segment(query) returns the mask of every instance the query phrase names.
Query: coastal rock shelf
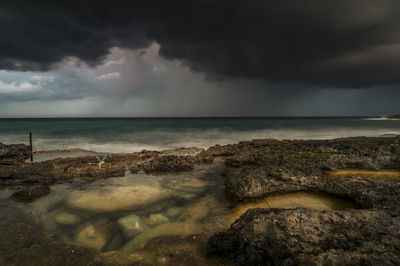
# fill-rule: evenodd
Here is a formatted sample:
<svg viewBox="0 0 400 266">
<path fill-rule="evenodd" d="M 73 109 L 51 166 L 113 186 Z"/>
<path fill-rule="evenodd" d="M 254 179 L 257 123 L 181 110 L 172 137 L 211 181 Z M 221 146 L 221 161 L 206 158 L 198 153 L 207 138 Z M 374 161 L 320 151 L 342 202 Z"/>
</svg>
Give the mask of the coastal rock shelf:
<svg viewBox="0 0 400 266">
<path fill-rule="evenodd" d="M 325 140 L 260 140 L 246 141 L 233 145 L 215 146 L 201 152 L 146 152 L 121 155 L 116 154 L 54 159 L 32 164 L 28 163 L 0 165 L 0 199 L 2 226 L 11 230 L 1 230 L 0 265 L 27 265 L 33 259 L 39 263 L 60 263 L 66 251 L 68 265 L 148 265 L 167 264 L 176 265 L 222 263 L 240 265 L 399 265 L 400 261 L 400 136 L 370 138 L 364 137 Z M 48 259 L 43 254 L 44 249 L 49 255 Z"/>
<path fill-rule="evenodd" d="M 16 165 L 24 163 L 26 159 L 30 156 L 30 147 L 23 144 L 16 144 L 6 145 L 2 143 L 0 143 L 0 165 Z"/>
<path fill-rule="evenodd" d="M 385 211 L 377 210 L 349 211 L 318 211 L 310 209 L 253 209 L 248 211 L 225 232 L 216 234 L 210 239 L 208 247 L 208 255 L 222 257 L 237 265 L 398 265 L 400 260 L 399 251 L 399 233 L 398 228 L 400 221 L 399 217 L 394 217 Z"/>
<path fill-rule="evenodd" d="M 209 160 L 224 157 L 228 168 L 225 173 L 225 190 L 236 203 L 276 194 L 301 191 L 322 192 L 354 200 L 362 209 L 351 209 L 340 211 L 321 211 L 301 208 L 291 209 L 257 209 L 249 210 L 234 223 L 228 231 L 216 233 L 210 240 L 208 247 L 208 256 L 222 258 L 237 265 L 357 265 L 361 264 L 374 265 L 380 264 L 393 265 L 400 264 L 400 183 L 393 178 L 400 168 L 400 137 L 364 138 L 360 137 L 325 141 L 292 141 L 258 140 L 250 142 L 242 142 L 236 145 L 216 146 L 202 153 L 203 157 Z M 344 169 L 361 169 L 365 175 L 358 175 L 354 170 L 351 176 L 329 175 L 326 171 L 339 171 Z M 384 174 L 390 173 L 387 179 Z"/>
<path fill-rule="evenodd" d="M 127 170 L 133 173 L 143 171 L 147 173 L 156 172 L 173 172 L 193 169 L 194 164 L 197 162 L 197 158 L 193 156 L 180 156 L 157 152 L 144 151 L 136 153 L 122 155 L 116 154 L 78 157 L 74 158 L 61 158 L 39 162 L 31 164 L 13 165 L 0 165 L 0 186 L 13 186 L 35 184 L 49 184 L 69 181 L 79 178 L 89 180 L 94 180 L 100 178 L 123 176 Z"/>
</svg>

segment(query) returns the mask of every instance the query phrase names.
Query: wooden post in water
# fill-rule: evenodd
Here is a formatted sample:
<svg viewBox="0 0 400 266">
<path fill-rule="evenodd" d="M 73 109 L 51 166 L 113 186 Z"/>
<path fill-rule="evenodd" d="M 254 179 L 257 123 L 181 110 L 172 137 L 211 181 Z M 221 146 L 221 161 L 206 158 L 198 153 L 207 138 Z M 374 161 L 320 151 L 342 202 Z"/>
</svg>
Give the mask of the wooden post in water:
<svg viewBox="0 0 400 266">
<path fill-rule="evenodd" d="M 32 139 L 32 132 L 29 132 L 29 136 L 30 150 L 31 155 L 30 157 L 32 163 L 33 161 L 33 154 Z"/>
</svg>

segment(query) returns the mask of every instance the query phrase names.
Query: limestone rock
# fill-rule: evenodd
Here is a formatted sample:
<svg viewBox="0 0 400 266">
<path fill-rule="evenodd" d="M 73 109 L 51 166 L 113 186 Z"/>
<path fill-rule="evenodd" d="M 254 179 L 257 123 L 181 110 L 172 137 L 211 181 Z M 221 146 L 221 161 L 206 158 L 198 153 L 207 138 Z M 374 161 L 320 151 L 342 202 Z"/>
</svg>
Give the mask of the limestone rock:
<svg viewBox="0 0 400 266">
<path fill-rule="evenodd" d="M 16 192 L 11 196 L 12 199 L 19 202 L 31 202 L 41 197 L 49 194 L 51 190 L 50 190 L 49 186 L 48 186 L 44 184 L 40 184 L 42 185 L 31 186 Z"/>
<path fill-rule="evenodd" d="M 169 217 L 175 217 L 182 213 L 184 209 L 183 207 L 172 207 L 167 210 L 166 215 Z"/>
<path fill-rule="evenodd" d="M 384 265 L 397 265 L 400 261 L 400 233 L 393 228 L 398 226 L 400 221 L 399 217 L 393 217 L 384 211 L 371 210 L 324 211 L 299 208 L 295 209 L 253 209 L 248 211 L 235 222 L 228 231 L 217 233 L 209 240 L 207 253 L 209 257 L 217 256 L 237 265 L 358 265 L 362 264 L 369 265 Z"/>
<path fill-rule="evenodd" d="M 173 222 L 171 223 L 165 223 L 157 226 L 137 236 L 131 241 L 126 244 L 122 249 L 123 252 L 131 253 L 136 250 L 142 247 L 150 240 L 156 237 L 161 236 L 176 235 L 180 235 L 184 236 L 186 235 L 197 234 L 201 232 L 201 227 L 194 223 L 189 223 Z"/>
<path fill-rule="evenodd" d="M 6 165 L 21 164 L 25 162 L 30 156 L 30 147 L 23 144 L 16 144 L 6 145 L 2 143 L 0 143 L 0 165 L 4 164 Z"/>
<path fill-rule="evenodd" d="M 75 239 L 75 243 L 80 246 L 97 249 L 97 250 L 101 250 L 103 248 L 107 241 L 107 239 L 105 235 L 93 225 L 88 225 L 88 226 L 83 229 L 83 230 L 79 232 Z"/>
<path fill-rule="evenodd" d="M 162 214 L 151 214 L 149 217 L 148 221 L 150 225 L 155 225 L 163 223 L 169 222 L 169 219 Z"/>
<path fill-rule="evenodd" d="M 65 225 L 73 225 L 78 224 L 81 220 L 79 217 L 73 214 L 65 212 L 61 212 L 55 216 L 54 219 L 58 224 Z"/>
<path fill-rule="evenodd" d="M 400 169 L 400 136 L 372 138 L 362 137 L 327 140 L 262 140 L 242 142 L 236 145 L 216 146 L 202 153 L 204 160 L 211 160 L 217 156 L 224 155 L 227 169 L 224 175 L 226 192 L 237 204 L 243 201 L 250 201 L 276 194 L 304 191 L 309 192 L 322 192 L 353 200 L 363 209 L 352 209 L 336 211 L 305 209 L 250 209 L 230 226 L 229 230 L 214 234 L 208 245 L 208 256 L 222 258 L 237 265 L 394 265 L 400 264 L 400 185 L 398 181 L 370 176 L 365 178 L 341 177 L 331 177 L 326 175 L 326 171 L 356 168 L 373 171 L 380 175 L 379 170 L 392 169 Z"/>
<path fill-rule="evenodd" d="M 148 228 L 144 223 L 139 216 L 132 214 L 133 215 L 126 216 L 119 219 L 118 222 L 119 225 L 123 231 L 125 236 L 128 238 L 131 238 L 136 235 L 143 232 L 144 231 L 148 230 Z"/>
<path fill-rule="evenodd" d="M 165 200 L 171 197 L 171 193 L 160 186 L 136 185 L 134 186 L 110 186 L 103 188 L 95 188 L 82 191 L 75 191 L 69 194 L 66 200 L 66 203 L 69 207 L 96 212 L 110 212 L 128 210 L 141 210 L 152 204 Z"/>
</svg>

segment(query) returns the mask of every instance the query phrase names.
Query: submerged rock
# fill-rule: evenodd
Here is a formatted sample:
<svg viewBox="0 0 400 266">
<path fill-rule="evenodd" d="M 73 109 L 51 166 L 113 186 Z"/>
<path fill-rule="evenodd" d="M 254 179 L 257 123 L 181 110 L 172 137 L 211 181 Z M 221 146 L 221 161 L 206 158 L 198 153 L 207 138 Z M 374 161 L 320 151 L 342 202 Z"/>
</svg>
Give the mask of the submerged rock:
<svg viewBox="0 0 400 266">
<path fill-rule="evenodd" d="M 54 219 L 58 224 L 65 225 L 73 225 L 78 224 L 81 220 L 82 219 L 77 216 L 76 215 L 65 212 L 61 212 L 56 215 L 55 215 Z"/>
<path fill-rule="evenodd" d="M 120 248 L 122 243 L 123 243 L 123 237 L 119 234 L 118 234 L 110 241 L 109 242 L 106 247 L 105 250 L 108 251 L 116 250 Z"/>
<path fill-rule="evenodd" d="M 48 239 L 43 232 L 41 225 L 36 223 L 34 219 L 21 211 L 15 202 L 8 200 L 0 200 L 0 229 L 0 265 L 4 266 L 27 265 L 31 266 L 52 265 L 64 265 L 68 266 L 83 265 L 102 265 L 102 259 L 94 250 L 58 242 L 52 239 Z"/>
<path fill-rule="evenodd" d="M 207 240 L 205 236 L 201 235 L 178 236 L 162 236 L 154 238 L 146 243 L 141 249 L 129 254 L 116 251 L 101 254 L 103 260 L 106 265 L 172 265 L 176 266 L 197 265 L 226 265 L 209 260 L 204 257 L 204 251 L 201 247 L 205 246 Z"/>
<path fill-rule="evenodd" d="M 175 217 L 179 215 L 183 212 L 184 208 L 182 207 L 172 207 L 167 210 L 166 215 L 171 218 L 171 217 Z"/>
<path fill-rule="evenodd" d="M 144 232 L 136 237 L 131 241 L 126 244 L 122 249 L 122 251 L 127 253 L 131 253 L 142 247 L 149 241 L 154 238 L 161 236 L 178 235 L 182 236 L 200 233 L 202 229 L 197 224 L 193 223 L 171 222 L 173 223 L 164 223 Z"/>
<path fill-rule="evenodd" d="M 19 202 L 31 202 L 43 196 L 45 196 L 49 194 L 51 190 L 50 190 L 49 186 L 43 184 L 41 185 L 31 186 L 16 192 L 11 196 L 12 199 Z"/>
<path fill-rule="evenodd" d="M 155 225 L 163 223 L 169 222 L 169 219 L 162 214 L 152 214 L 149 216 L 148 223 L 151 225 Z"/>
<path fill-rule="evenodd" d="M 106 234 L 102 230 L 98 228 L 93 225 L 89 225 L 80 231 L 76 237 L 74 242 L 80 246 L 97 249 L 97 250 L 101 250 L 104 246 L 108 240 Z"/>
<path fill-rule="evenodd" d="M 69 207 L 84 210 L 96 212 L 110 212 L 126 210 L 141 210 L 152 204 L 165 200 L 171 197 L 171 192 L 159 186 L 153 185 L 155 186 L 141 185 L 139 184 L 134 186 L 110 186 L 102 188 L 96 187 L 86 190 L 78 191 L 74 191 L 67 196 L 66 203 Z"/>
<path fill-rule="evenodd" d="M 132 214 L 133 215 L 126 216 L 119 219 L 118 222 L 119 225 L 123 231 L 125 236 L 128 238 L 132 238 L 134 236 L 144 231 L 148 230 L 148 228 L 139 216 Z"/>
</svg>

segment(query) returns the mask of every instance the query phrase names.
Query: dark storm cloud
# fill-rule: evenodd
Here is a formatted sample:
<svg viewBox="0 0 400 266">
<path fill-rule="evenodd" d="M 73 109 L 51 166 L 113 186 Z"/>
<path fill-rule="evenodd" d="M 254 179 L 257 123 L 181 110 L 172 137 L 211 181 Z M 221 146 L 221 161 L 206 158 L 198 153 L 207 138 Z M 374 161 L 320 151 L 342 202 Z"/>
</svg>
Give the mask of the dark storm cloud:
<svg viewBox="0 0 400 266">
<path fill-rule="evenodd" d="M 73 56 L 93 66 L 99 64 L 113 46 L 134 49 L 148 47 L 153 41 L 161 44 L 160 54 L 169 59 L 180 59 L 195 70 L 206 72 L 210 77 L 221 78 L 225 77 L 259 79 L 270 81 L 300 83 L 329 87 L 367 87 L 379 85 L 400 84 L 400 2 L 396 0 L 339 0 L 335 1 L 309 0 L 274 1 L 266 0 L 237 1 L 233 0 L 159 1 L 154 0 L 138 1 L 39 1 L 3 0 L 0 4 L 0 65 L 1 69 L 26 70 L 48 70 L 66 57 Z"/>
</svg>

